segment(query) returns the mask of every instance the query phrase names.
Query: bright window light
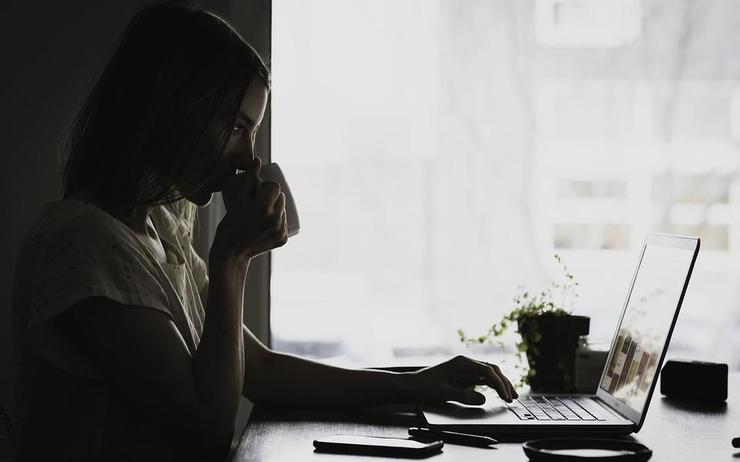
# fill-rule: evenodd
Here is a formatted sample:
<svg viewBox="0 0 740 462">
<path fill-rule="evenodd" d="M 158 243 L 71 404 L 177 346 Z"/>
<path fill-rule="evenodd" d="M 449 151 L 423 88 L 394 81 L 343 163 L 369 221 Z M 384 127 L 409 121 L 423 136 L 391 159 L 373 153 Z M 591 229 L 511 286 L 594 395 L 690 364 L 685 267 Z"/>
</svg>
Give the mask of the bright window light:
<svg viewBox="0 0 740 462">
<path fill-rule="evenodd" d="M 631 44 L 641 35 L 642 5 L 640 0 L 535 0 L 535 25 L 537 42 L 544 46 L 555 47 L 582 47 L 586 48 L 609 47 L 617 47 Z"/>
<path fill-rule="evenodd" d="M 657 2 L 668 7 L 647 9 L 637 0 L 461 2 L 438 0 L 281 0 L 273 3 L 272 157 L 285 171 L 301 215 L 301 232 L 273 254 L 271 298 L 272 339 L 276 349 L 357 365 L 425 364 L 434 356 L 465 352 L 455 333 L 461 327 L 472 335 L 482 334 L 510 308 L 520 285 L 538 290 L 560 274 L 552 256 L 558 252 L 581 284 L 575 312 L 591 316 L 591 338 L 611 340 L 642 241 L 651 230 L 700 235 L 703 247 L 671 346 L 679 354 L 740 365 L 740 342 L 731 335 L 740 325 L 740 183 L 738 179 L 738 76 L 725 64 L 740 36 L 728 17 L 740 15 L 740 3 L 717 3 L 687 26 L 686 3 Z M 692 26 L 688 35 L 674 28 Z"/>
</svg>

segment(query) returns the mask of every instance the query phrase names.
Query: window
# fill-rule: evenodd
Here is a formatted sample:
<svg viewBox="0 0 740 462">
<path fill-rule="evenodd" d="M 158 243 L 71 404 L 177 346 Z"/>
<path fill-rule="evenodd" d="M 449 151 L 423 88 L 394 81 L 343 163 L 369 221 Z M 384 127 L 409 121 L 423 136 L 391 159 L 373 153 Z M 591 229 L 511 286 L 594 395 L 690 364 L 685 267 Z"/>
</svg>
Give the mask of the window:
<svg viewBox="0 0 740 462">
<path fill-rule="evenodd" d="M 616 47 L 628 45 L 641 35 L 642 5 L 639 0 L 536 0 L 535 5 L 535 18 L 536 36 L 539 43 L 545 46 L 556 47 Z"/>
<path fill-rule="evenodd" d="M 702 249 L 671 348 L 678 354 L 740 365 L 739 346 L 729 333 L 740 325 L 740 223 L 740 184 L 738 180 L 738 86 L 740 70 L 723 67 L 739 34 L 725 18 L 740 14 L 740 5 L 725 3 L 687 13 L 688 4 L 667 8 L 648 8 L 640 1 L 457 2 L 424 0 L 313 0 L 283 0 L 273 5 L 273 118 L 272 155 L 286 173 L 301 213 L 302 232 L 273 254 L 271 322 L 274 348 L 356 365 L 425 364 L 431 356 L 465 352 L 457 340 L 457 328 L 481 334 L 509 308 L 519 286 L 541 288 L 559 273 L 551 255 L 559 252 L 582 285 L 575 311 L 592 317 L 591 338 L 611 340 L 642 240 L 651 230 L 702 236 Z"/>
</svg>

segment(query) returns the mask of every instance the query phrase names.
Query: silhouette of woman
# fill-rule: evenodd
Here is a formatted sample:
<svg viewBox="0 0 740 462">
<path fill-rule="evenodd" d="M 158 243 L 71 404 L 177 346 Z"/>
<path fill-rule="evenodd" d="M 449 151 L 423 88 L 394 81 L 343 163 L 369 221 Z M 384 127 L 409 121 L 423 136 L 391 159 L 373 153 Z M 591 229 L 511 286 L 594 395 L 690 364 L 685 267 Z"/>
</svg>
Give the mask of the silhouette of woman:
<svg viewBox="0 0 740 462">
<path fill-rule="evenodd" d="M 260 180 L 261 164 L 254 151 L 254 139 L 265 112 L 271 77 L 262 59 L 226 22 L 212 14 L 177 2 L 151 6 L 136 14 L 76 119 L 67 142 L 63 200 L 47 204 L 26 237 L 18 257 L 13 295 L 13 311 L 19 420 L 19 460 L 123 461 L 218 460 L 228 456 L 240 395 L 258 403 L 322 407 L 357 406 L 395 402 L 454 400 L 470 404 L 483 403 L 484 397 L 473 390 L 474 383 L 492 386 L 506 401 L 517 395 L 497 366 L 461 357 L 411 373 L 343 369 L 276 352 L 263 345 L 243 324 L 243 289 L 251 259 L 286 243 L 285 197 L 277 183 Z M 195 209 L 221 190 L 227 210 L 210 247 L 208 269 L 191 245 Z"/>
</svg>

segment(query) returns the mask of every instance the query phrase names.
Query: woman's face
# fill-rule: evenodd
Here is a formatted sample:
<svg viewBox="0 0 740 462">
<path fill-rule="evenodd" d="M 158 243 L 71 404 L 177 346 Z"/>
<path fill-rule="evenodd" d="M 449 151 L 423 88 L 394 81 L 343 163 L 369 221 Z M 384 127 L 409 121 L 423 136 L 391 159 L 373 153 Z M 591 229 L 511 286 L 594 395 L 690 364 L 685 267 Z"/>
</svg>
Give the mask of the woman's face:
<svg viewBox="0 0 740 462">
<path fill-rule="evenodd" d="M 200 206 L 205 206 L 210 202 L 213 193 L 221 191 L 224 180 L 229 176 L 234 174 L 237 168 L 255 157 L 254 142 L 265 113 L 268 96 L 268 89 L 261 80 L 255 79 L 247 89 L 240 106 L 239 113 L 222 156 L 217 165 L 204 184 L 199 190 L 187 197 L 188 200 Z"/>
</svg>

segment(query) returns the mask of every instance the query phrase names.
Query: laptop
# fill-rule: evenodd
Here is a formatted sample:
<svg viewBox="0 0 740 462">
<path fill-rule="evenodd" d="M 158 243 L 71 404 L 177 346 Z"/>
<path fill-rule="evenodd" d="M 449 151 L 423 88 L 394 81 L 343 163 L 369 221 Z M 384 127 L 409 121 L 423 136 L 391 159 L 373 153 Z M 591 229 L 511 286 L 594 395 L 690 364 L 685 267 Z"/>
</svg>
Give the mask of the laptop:
<svg viewBox="0 0 740 462">
<path fill-rule="evenodd" d="M 623 435 L 639 431 L 644 421 L 655 385 L 690 278 L 700 245 L 699 238 L 659 234 L 650 234 L 644 242 L 597 390 L 596 395 L 537 395 L 521 396 L 510 404 L 503 401 L 490 388 L 486 393 L 486 404 L 479 406 L 471 406 L 453 402 L 435 405 L 422 405 L 420 410 L 429 428 L 479 434 L 506 435 L 605 433 Z"/>
</svg>

